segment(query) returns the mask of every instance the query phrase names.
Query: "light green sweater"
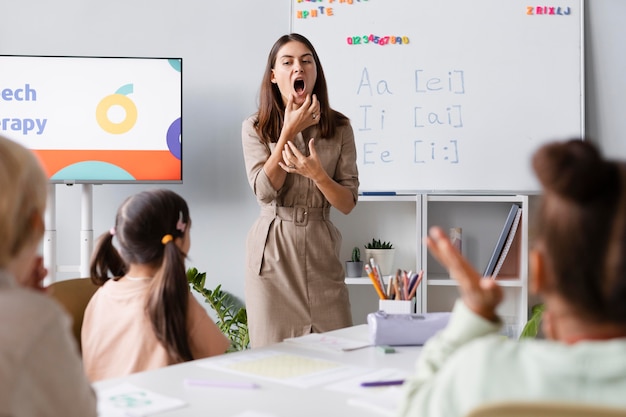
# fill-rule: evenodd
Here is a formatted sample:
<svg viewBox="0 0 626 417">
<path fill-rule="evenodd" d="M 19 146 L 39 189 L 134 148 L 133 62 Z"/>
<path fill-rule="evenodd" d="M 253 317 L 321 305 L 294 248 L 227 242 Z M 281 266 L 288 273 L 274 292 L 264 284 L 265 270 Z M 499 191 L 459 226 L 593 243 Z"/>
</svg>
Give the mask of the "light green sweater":
<svg viewBox="0 0 626 417">
<path fill-rule="evenodd" d="M 405 391 L 399 410 L 399 416 L 425 417 L 462 417 L 479 404 L 499 400 L 563 400 L 624 407 L 626 416 L 626 339 L 582 342 L 571 345 L 545 340 L 511 340 L 497 334 L 500 326 L 477 316 L 461 302 L 457 301 L 447 327 L 428 341 L 424 347 L 417 362 L 415 375 L 404 384 Z"/>
</svg>

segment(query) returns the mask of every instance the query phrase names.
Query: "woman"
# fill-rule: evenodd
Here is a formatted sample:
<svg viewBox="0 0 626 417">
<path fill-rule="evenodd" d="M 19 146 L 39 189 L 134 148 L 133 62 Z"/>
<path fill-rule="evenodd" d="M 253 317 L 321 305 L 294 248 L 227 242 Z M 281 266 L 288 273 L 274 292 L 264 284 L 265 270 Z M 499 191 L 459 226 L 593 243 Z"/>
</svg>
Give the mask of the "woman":
<svg viewBox="0 0 626 417">
<path fill-rule="evenodd" d="M 278 39 L 271 49 L 261 86 L 259 111 L 243 122 L 242 137 L 245 165 L 249 182 L 261 208 L 260 215 L 248 233 L 245 292 L 251 343 L 252 347 L 258 347 L 313 332 L 323 332 L 352 325 L 350 305 L 343 267 L 339 257 L 341 234 L 329 219 L 330 206 L 347 215 L 356 205 L 359 184 L 353 131 L 347 118 L 330 107 L 325 77 L 318 56 L 310 42 L 299 34 L 288 34 Z"/>
<path fill-rule="evenodd" d="M 31 152 L 20 145 L 0 136 L 0 388 L 0 415 L 17 417 L 24 416 L 96 416 L 96 397 L 84 373 L 77 344 L 71 332 L 71 319 L 55 301 L 42 293 L 42 281 L 46 273 L 37 251 L 44 233 L 44 214 L 47 195 L 48 181 L 36 158 Z"/>
<path fill-rule="evenodd" d="M 128 198 L 118 210 L 115 227 L 101 236 L 91 261 L 91 279 L 99 287 L 86 308 L 81 335 L 84 361 L 87 374 L 92 381 L 128 375 L 132 373 L 225 353 L 230 343 L 190 292 L 186 276 L 185 261 L 190 245 L 190 218 L 187 202 L 172 190 L 158 189 L 139 193 Z M 112 242 L 114 235 L 119 243 L 119 252 Z"/>
<path fill-rule="evenodd" d="M 463 416 L 479 404 L 501 400 L 583 402 L 626 407 L 626 243 L 626 164 L 604 160 L 591 143 L 573 140 L 545 145 L 534 154 L 533 165 L 544 191 L 537 219 L 534 244 L 530 255 L 531 289 L 542 297 L 546 307 L 543 317 L 543 332 L 549 340 L 528 340 L 521 342 L 501 338 L 497 333 L 501 323 L 495 311 L 503 295 L 495 280 L 483 279 L 451 244 L 442 229 L 433 228 L 427 239 L 428 248 L 459 283 L 461 298 L 455 306 L 449 325 L 426 344 L 418 360 L 416 374 L 407 384 L 399 416 Z"/>
</svg>

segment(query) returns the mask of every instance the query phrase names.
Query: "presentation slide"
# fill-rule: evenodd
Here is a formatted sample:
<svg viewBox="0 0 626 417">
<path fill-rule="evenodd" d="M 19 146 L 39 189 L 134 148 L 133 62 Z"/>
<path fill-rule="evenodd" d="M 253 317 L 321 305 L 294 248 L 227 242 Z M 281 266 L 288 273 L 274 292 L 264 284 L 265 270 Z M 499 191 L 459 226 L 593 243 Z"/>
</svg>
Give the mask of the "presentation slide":
<svg viewBox="0 0 626 417">
<path fill-rule="evenodd" d="M 182 182 L 182 58 L 63 57 L 2 55 L 0 62 L 0 134 L 24 145 L 37 153 L 52 183 L 91 183 Z"/>
</svg>

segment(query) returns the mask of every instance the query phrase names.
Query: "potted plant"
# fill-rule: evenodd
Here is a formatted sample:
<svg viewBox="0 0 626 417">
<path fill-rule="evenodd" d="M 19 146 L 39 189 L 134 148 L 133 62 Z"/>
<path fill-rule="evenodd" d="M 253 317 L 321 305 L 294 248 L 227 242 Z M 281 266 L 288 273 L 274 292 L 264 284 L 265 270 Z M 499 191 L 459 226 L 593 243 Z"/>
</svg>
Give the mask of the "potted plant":
<svg viewBox="0 0 626 417">
<path fill-rule="evenodd" d="M 228 337 L 231 342 L 228 352 L 233 352 L 243 350 L 249 348 L 249 335 L 247 323 L 247 313 L 245 308 L 241 302 L 231 294 L 225 291 L 221 290 L 221 284 L 217 286 L 213 291 L 205 288 L 206 273 L 201 273 L 195 268 L 189 268 L 187 271 L 187 280 L 192 289 L 202 295 L 205 300 L 216 314 L 216 323 L 222 332 Z"/>
<path fill-rule="evenodd" d="M 360 258 L 360 249 L 355 246 L 352 251 L 351 260 L 345 262 L 346 266 L 346 273 L 347 277 L 359 277 L 363 276 L 363 263 Z"/>
<path fill-rule="evenodd" d="M 365 244 L 366 254 L 366 261 L 369 262 L 373 258 L 375 263 L 379 266 L 382 275 L 390 275 L 393 269 L 393 265 L 395 250 L 390 242 L 379 240 L 381 239 L 372 239 L 372 241 Z"/>
</svg>

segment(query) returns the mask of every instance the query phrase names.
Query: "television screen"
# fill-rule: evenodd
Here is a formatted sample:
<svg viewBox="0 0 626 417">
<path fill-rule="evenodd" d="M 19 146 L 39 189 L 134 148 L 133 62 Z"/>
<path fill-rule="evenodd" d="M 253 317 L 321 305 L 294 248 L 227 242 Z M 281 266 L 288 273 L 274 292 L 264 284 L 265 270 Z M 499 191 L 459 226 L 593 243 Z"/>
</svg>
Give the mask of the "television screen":
<svg viewBox="0 0 626 417">
<path fill-rule="evenodd" d="M 182 182 L 182 58 L 97 57 L 0 55 L 0 134 L 18 142 L 35 152 L 41 161 L 52 183 L 127 183 L 148 182 L 159 183 Z"/>
</svg>

